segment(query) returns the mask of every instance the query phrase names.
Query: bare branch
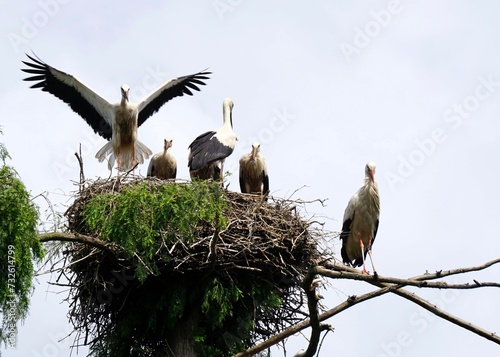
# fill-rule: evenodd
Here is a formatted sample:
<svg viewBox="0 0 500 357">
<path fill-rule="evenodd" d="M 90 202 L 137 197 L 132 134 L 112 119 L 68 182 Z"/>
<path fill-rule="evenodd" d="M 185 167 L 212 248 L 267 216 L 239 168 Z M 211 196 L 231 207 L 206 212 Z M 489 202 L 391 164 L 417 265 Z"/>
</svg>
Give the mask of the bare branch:
<svg viewBox="0 0 500 357">
<path fill-rule="evenodd" d="M 493 332 L 488 331 L 469 322 L 459 318 L 445 311 L 414 294 L 403 289 L 397 289 L 391 292 L 413 302 L 418 305 L 431 312 L 437 316 L 442 318 L 470 331 L 495 343 L 500 344 L 500 337 Z M 384 286 L 384 284 L 373 284 L 379 286 Z"/>
<path fill-rule="evenodd" d="M 377 277 L 368 277 L 371 279 L 357 278 L 355 280 L 365 280 L 371 284 L 384 289 L 389 287 L 391 292 L 407 299 L 413 302 L 438 316 L 478 335 L 494 342 L 500 345 L 500 336 L 498 336 L 494 333 L 486 330 L 467 321 L 461 319 L 444 311 L 413 293 L 407 291 L 401 288 L 408 282 L 416 281 L 416 278 L 408 279 L 395 279 L 401 283 L 391 285 L 377 281 Z M 444 272 L 445 276 L 464 273 L 466 272 L 482 270 L 500 262 L 500 259 L 496 259 L 479 266 L 473 267 L 450 270 Z M 331 266 L 345 271 L 342 274 L 346 274 L 345 270 L 354 271 L 354 269 L 344 266 L 335 264 Z M 423 275 L 417 278 L 422 279 L 425 277 L 430 277 L 431 279 L 435 279 L 436 274 L 442 274 L 443 272 L 433 274 Z M 322 267 L 315 267 L 314 269 L 318 275 L 323 275 L 318 271 L 330 272 Z M 483 287 L 477 281 L 475 287 Z M 363 276 L 362 274 L 358 274 L 356 275 Z"/>
<path fill-rule="evenodd" d="M 448 276 L 454 275 L 483 270 L 492 266 L 493 265 L 500 263 L 500 258 L 498 258 L 477 266 L 471 267 L 454 269 L 445 271 L 439 271 L 433 274 L 426 273 L 420 276 L 414 277 L 410 279 L 414 280 L 430 280 L 442 278 Z"/>
<path fill-rule="evenodd" d="M 248 349 L 233 356 L 234 357 L 250 357 L 266 349 L 307 328 L 310 326 L 310 320 L 306 318 L 306 320 L 291 326 L 279 333 L 274 335 L 268 339 Z M 351 296 L 344 302 L 329 310 L 322 313 L 318 316 L 319 321 L 323 321 L 359 303 L 382 295 L 396 288 L 392 287 L 387 287 L 375 291 L 358 296 Z"/>
<path fill-rule="evenodd" d="M 458 289 L 473 289 L 483 287 L 500 287 L 500 283 L 492 282 L 479 282 L 473 279 L 473 283 L 455 284 L 450 284 L 446 282 L 429 282 L 422 279 L 418 280 L 413 278 L 407 279 L 388 277 L 377 275 L 371 275 L 361 274 L 358 272 L 335 271 L 319 266 L 315 268 L 315 272 L 318 274 L 335 279 L 341 279 L 358 280 L 373 283 L 387 283 L 399 285 L 414 286 L 420 288 Z"/>
<path fill-rule="evenodd" d="M 56 241 L 62 241 L 69 242 L 86 244 L 100 249 L 108 252 L 113 254 L 113 251 L 109 248 L 114 244 L 107 243 L 99 239 L 92 237 L 76 233 L 53 232 L 51 233 L 44 233 L 39 235 L 38 238 L 41 242 Z"/>
<path fill-rule="evenodd" d="M 311 336 L 309 341 L 309 345 L 307 349 L 303 355 L 305 357 L 312 357 L 316 353 L 320 338 L 321 331 L 320 326 L 320 322 L 318 314 L 318 297 L 316 293 L 316 288 L 317 282 L 313 280 L 315 278 L 316 274 L 308 272 L 303 281 L 302 287 L 306 294 L 309 312 L 310 321 L 310 325 L 312 329 Z"/>
<path fill-rule="evenodd" d="M 495 343 L 500 344 L 500 337 L 493 333 L 444 311 L 413 293 L 401 288 L 407 285 L 411 285 L 419 287 L 467 289 L 488 286 L 498 287 L 499 283 L 484 283 L 473 280 L 475 284 L 446 284 L 426 282 L 422 284 L 422 280 L 429 280 L 441 278 L 447 276 L 482 270 L 500 262 L 500 258 L 478 266 L 437 272 L 433 274 L 426 274 L 408 279 L 402 279 L 386 277 L 362 275 L 357 270 L 341 264 L 326 264 L 330 269 L 316 266 L 310 269 L 307 276 L 312 282 L 312 277 L 319 275 L 334 278 L 342 278 L 354 280 L 362 280 L 381 288 L 372 292 L 357 296 L 349 296 L 346 301 L 318 315 L 319 322 L 326 320 L 357 304 L 391 292 L 413 302 L 436 315 Z M 284 340 L 302 330 L 312 326 L 311 319 L 307 319 L 288 328 L 266 340 L 248 349 L 233 356 L 234 357 L 249 357 Z M 312 356 L 306 351 L 304 356 Z M 303 286 L 307 286 L 305 280 Z"/>
</svg>

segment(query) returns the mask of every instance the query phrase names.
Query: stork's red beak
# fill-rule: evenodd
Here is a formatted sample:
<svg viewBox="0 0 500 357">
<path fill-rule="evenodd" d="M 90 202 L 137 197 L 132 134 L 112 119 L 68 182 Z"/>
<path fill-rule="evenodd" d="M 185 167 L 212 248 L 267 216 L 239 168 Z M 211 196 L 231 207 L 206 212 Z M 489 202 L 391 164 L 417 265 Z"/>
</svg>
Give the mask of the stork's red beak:
<svg viewBox="0 0 500 357">
<path fill-rule="evenodd" d="M 369 174 L 371 182 L 375 182 L 374 181 L 375 170 L 374 169 L 370 169 L 369 172 Z"/>
<path fill-rule="evenodd" d="M 256 147 L 252 147 L 251 158 L 253 160 L 254 160 L 258 152 L 258 148 Z"/>
</svg>

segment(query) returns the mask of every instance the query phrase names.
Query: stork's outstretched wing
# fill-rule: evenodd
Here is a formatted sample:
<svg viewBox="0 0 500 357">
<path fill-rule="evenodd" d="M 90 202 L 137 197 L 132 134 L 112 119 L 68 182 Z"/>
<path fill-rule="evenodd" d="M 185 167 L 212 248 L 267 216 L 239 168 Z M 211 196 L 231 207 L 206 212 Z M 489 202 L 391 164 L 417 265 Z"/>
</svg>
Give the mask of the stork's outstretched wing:
<svg viewBox="0 0 500 357">
<path fill-rule="evenodd" d="M 34 75 L 23 80 L 28 81 L 36 81 L 30 88 L 40 88 L 44 91 L 49 92 L 66 103 L 88 123 L 92 127 L 94 131 L 105 139 L 110 140 L 112 135 L 111 129 L 113 114 L 113 105 L 106 100 L 75 77 L 52 67 L 37 58 L 27 55 L 31 61 L 22 61 L 28 68 L 22 69 L 22 71 Z"/>
<path fill-rule="evenodd" d="M 180 96 L 193 94 L 191 90 L 199 91 L 200 90 L 198 86 L 205 85 L 204 80 L 209 79 L 208 75 L 212 73 L 204 71 L 191 75 L 184 76 L 169 80 L 158 87 L 138 104 L 138 126 L 142 125 L 147 119 L 161 108 L 165 103 L 174 98 Z"/>
</svg>

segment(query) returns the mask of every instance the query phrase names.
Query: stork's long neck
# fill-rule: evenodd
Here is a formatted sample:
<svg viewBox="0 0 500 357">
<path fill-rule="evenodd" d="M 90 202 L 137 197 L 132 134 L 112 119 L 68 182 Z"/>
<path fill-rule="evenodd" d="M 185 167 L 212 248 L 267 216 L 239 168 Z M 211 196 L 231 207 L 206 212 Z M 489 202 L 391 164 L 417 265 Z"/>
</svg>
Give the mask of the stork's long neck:
<svg viewBox="0 0 500 357">
<path fill-rule="evenodd" d="M 232 123 L 232 111 L 230 107 L 228 106 L 224 106 L 223 111 L 223 126 L 226 128 L 230 128 L 231 130 L 233 126 Z"/>
<path fill-rule="evenodd" d="M 365 179 L 364 191 L 371 205 L 376 211 L 380 211 L 380 203 L 377 183 L 374 178 L 370 177 L 371 176 L 366 176 Z"/>
</svg>

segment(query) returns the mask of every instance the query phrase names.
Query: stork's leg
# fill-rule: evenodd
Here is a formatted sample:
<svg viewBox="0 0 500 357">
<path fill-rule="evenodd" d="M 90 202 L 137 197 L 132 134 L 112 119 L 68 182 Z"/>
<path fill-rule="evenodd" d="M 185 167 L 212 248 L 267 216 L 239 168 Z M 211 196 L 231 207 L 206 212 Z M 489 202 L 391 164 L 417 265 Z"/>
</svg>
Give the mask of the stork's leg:
<svg viewBox="0 0 500 357">
<path fill-rule="evenodd" d="M 375 269 L 372 256 L 372 243 L 373 239 L 370 239 L 369 247 L 368 252 L 370 259 L 371 263 L 374 273 L 374 275 L 377 275 L 376 269 Z"/>
<path fill-rule="evenodd" d="M 133 170 L 132 172 L 132 176 L 135 176 L 135 172 L 136 158 L 136 147 L 134 143 L 132 151 L 132 166 Z"/>
<path fill-rule="evenodd" d="M 121 175 L 120 174 L 120 169 L 122 164 L 121 159 L 121 153 L 119 149 L 117 152 L 117 176 Z"/>
<path fill-rule="evenodd" d="M 365 264 L 364 244 L 363 243 L 361 234 L 358 233 L 358 236 L 360 244 L 361 254 L 363 262 L 363 268 L 361 273 L 369 275 L 369 273 L 366 269 Z"/>
</svg>

